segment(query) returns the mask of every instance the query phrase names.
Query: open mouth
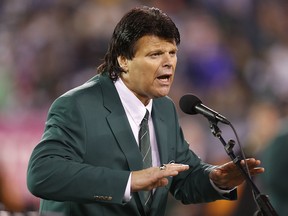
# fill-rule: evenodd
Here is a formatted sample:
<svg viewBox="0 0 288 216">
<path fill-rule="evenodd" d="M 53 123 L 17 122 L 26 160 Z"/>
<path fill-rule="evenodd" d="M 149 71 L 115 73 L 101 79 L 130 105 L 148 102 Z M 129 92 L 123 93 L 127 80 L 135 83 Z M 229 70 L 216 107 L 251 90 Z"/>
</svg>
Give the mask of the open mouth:
<svg viewBox="0 0 288 216">
<path fill-rule="evenodd" d="M 157 78 L 157 79 L 165 81 L 168 81 L 170 79 L 171 75 L 163 75 L 158 77 Z"/>
</svg>

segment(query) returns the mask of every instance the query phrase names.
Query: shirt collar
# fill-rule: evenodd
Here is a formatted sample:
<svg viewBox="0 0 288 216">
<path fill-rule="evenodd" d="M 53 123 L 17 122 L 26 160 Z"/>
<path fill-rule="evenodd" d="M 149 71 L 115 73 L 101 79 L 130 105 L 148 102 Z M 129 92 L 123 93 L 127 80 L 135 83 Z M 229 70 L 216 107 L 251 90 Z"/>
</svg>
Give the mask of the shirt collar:
<svg viewBox="0 0 288 216">
<path fill-rule="evenodd" d="M 134 122 L 139 126 L 141 122 L 145 115 L 147 109 L 149 112 L 151 114 L 152 107 L 152 98 L 146 107 L 143 104 L 135 95 L 124 83 L 121 79 L 120 77 L 115 83 L 114 83 L 123 105 L 127 115 L 130 115 Z M 151 115 L 150 114 L 149 117 L 150 118 Z"/>
</svg>

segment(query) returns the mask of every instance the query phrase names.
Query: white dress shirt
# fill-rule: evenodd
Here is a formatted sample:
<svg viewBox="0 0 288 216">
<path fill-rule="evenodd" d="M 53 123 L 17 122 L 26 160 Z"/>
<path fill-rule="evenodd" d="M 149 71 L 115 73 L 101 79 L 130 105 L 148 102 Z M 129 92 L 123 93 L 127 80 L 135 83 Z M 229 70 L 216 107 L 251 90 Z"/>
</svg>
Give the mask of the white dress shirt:
<svg viewBox="0 0 288 216">
<path fill-rule="evenodd" d="M 140 124 L 145 115 L 147 109 L 149 112 L 149 117 L 148 122 L 150 138 L 151 149 L 152 157 L 152 166 L 160 166 L 160 161 L 158 148 L 156 138 L 154 127 L 151 116 L 152 106 L 152 98 L 147 106 L 146 106 L 135 96 L 133 92 L 129 90 L 120 77 L 114 84 L 118 93 L 126 114 L 131 128 L 137 144 L 139 147 L 138 135 L 140 127 Z M 128 202 L 131 198 L 131 173 L 130 175 L 127 184 L 124 196 L 124 202 Z"/>
</svg>

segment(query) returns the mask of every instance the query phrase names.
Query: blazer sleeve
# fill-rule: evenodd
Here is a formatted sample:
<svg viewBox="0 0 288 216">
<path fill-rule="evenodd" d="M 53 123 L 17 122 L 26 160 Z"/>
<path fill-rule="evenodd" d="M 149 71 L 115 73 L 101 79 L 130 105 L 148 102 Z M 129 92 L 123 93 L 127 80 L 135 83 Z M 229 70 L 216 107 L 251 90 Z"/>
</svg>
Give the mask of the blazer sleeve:
<svg viewBox="0 0 288 216">
<path fill-rule="evenodd" d="M 42 139 L 33 151 L 29 162 L 27 176 L 27 185 L 32 194 L 44 199 L 59 201 L 71 201 L 87 203 L 97 201 L 111 203 L 122 204 L 125 189 L 130 172 L 123 170 L 114 170 L 110 168 L 98 166 L 94 166 L 88 163 L 84 163 L 84 157 L 86 153 L 86 146 L 87 138 L 86 129 L 87 125 L 83 117 L 83 111 L 73 96 L 66 95 L 59 98 L 53 103 L 49 111 L 45 129 Z"/>
</svg>

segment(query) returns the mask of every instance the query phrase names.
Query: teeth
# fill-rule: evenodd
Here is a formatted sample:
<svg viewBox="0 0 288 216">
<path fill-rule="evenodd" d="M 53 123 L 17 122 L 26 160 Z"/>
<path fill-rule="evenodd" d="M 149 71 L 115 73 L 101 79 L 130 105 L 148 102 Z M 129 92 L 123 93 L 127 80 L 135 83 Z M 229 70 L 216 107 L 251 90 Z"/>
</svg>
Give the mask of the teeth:
<svg viewBox="0 0 288 216">
<path fill-rule="evenodd" d="M 169 79 L 169 78 L 168 74 L 167 76 L 165 75 L 163 76 L 158 77 L 158 79 Z"/>
</svg>

